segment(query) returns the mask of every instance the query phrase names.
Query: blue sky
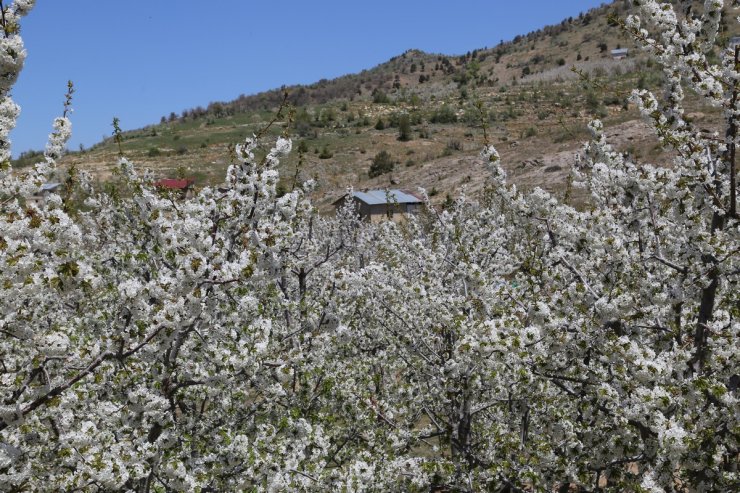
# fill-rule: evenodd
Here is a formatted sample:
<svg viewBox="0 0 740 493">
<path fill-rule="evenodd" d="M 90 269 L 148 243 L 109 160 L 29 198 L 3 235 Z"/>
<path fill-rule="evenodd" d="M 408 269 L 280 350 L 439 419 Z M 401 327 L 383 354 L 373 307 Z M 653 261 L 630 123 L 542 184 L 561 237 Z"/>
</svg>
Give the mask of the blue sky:
<svg viewBox="0 0 740 493">
<path fill-rule="evenodd" d="M 38 0 L 36 8 L 23 20 L 22 33 L 28 52 L 25 68 L 12 94 L 23 110 L 12 136 L 14 156 L 28 149 L 43 149 L 53 118 L 61 112 L 67 79 L 75 83 L 72 149 L 92 145 L 111 132 L 112 117 L 119 117 L 124 130 L 159 122 L 161 116 L 214 101 L 231 100 L 242 94 L 250 94 L 287 84 L 308 83 L 370 68 L 411 48 L 452 55 L 486 47 L 577 14 L 603 3 L 595 0 L 445 0 L 375 0 L 370 2 L 286 0 L 280 2 L 244 0 L 127 0 Z"/>
</svg>

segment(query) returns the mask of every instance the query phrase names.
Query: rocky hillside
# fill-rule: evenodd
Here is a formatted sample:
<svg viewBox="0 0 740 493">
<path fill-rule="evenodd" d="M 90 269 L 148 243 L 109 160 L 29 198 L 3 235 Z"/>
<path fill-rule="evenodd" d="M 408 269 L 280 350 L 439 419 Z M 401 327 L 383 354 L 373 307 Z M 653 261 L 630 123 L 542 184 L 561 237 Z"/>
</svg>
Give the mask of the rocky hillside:
<svg viewBox="0 0 740 493">
<path fill-rule="evenodd" d="M 435 203 L 441 203 L 463 191 L 474 196 L 483 187 L 487 174 L 477 155 L 484 142 L 484 132 L 498 149 L 513 181 L 525 188 L 540 186 L 553 191 L 562 191 L 574 156 L 588 137 L 585 124 L 595 116 L 604 120 L 615 145 L 636 159 L 668 164 L 669 159 L 625 99 L 633 87 L 657 88 L 662 76 L 621 31 L 614 20 L 628 15 L 630 1 L 620 0 L 511 40 L 453 56 L 410 50 L 370 70 L 305 86 L 287 87 L 162 117 L 159 123 L 123 134 L 122 148 L 126 156 L 140 166 L 152 169 L 157 176 L 193 176 L 199 185 L 221 182 L 234 144 L 255 133 L 273 119 L 286 91 L 289 107 L 270 131 L 275 134 L 288 128 L 294 139 L 294 152 L 283 163 L 282 186 L 287 190 L 295 179 L 317 178 L 316 202 L 324 209 L 347 187 L 361 188 L 389 186 L 408 188 L 425 187 Z M 70 153 L 64 161 L 92 171 L 99 180 L 109 180 L 119 149 L 110 138 L 88 150 Z M 716 112 L 698 106 L 690 93 L 686 104 L 693 118 L 710 130 L 716 125 Z M 628 58 L 612 60 L 611 49 L 629 48 Z M 732 33 L 725 30 L 717 43 L 717 52 L 726 45 Z M 28 154 L 16 164 L 33 161 Z"/>
</svg>

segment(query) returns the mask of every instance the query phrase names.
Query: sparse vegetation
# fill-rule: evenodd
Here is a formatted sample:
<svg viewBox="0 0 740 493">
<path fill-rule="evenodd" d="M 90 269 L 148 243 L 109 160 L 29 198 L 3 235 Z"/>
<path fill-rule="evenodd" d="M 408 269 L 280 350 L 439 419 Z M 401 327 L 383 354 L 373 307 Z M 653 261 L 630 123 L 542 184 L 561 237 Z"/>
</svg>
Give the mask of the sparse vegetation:
<svg viewBox="0 0 740 493">
<path fill-rule="evenodd" d="M 585 25 L 578 19 L 519 36 L 517 43 L 503 43 L 493 48 L 473 50 L 457 58 L 414 51 L 363 72 L 313 84 L 288 88 L 288 102 L 295 107 L 289 131 L 294 140 L 294 152 L 282 161 L 288 170 L 296 169 L 301 153 L 304 176 L 318 177 L 319 194 L 328 196 L 350 183 L 360 188 L 368 177 L 367 171 L 358 171 L 357 163 L 363 155 L 375 156 L 383 150 L 392 156 L 403 156 L 399 178 L 407 186 L 437 187 L 442 195 L 450 192 L 454 196 L 462 181 L 454 176 L 471 171 L 451 164 L 466 156 L 476 157 L 483 138 L 483 126 L 491 142 L 506 143 L 503 149 L 512 164 L 526 161 L 534 154 L 564 152 L 570 157 L 588 136 L 585 125 L 589 118 L 600 117 L 608 124 L 628 124 L 639 116 L 625 102 L 629 87 L 656 88 L 664 75 L 640 54 L 617 63 L 607 56 L 609 47 L 630 46 L 615 28 L 606 28 L 606 10 L 594 9 Z M 185 110 L 159 119 L 159 124 L 121 134 L 122 151 L 143 165 L 166 174 L 180 163 L 198 167 L 206 183 L 218 183 L 229 161 L 221 158 L 228 147 L 257 131 L 272 118 L 284 95 L 277 90 Z M 118 154 L 113 140 L 107 139 L 74 157 L 85 166 L 109 161 Z M 542 184 L 550 191 L 563 186 L 560 172 L 541 178 L 541 173 L 527 173 L 525 187 Z M 629 142 L 651 158 L 669 161 L 665 153 L 652 154 L 655 142 Z M 478 193 L 486 177 L 482 170 L 467 185 Z M 438 159 L 436 182 L 428 179 L 426 163 Z M 687 93 L 687 113 L 707 111 L 692 107 L 693 94 Z M 587 80 L 572 72 L 570 64 L 577 61 Z M 276 124 L 266 136 L 274 136 L 285 130 Z M 408 149 L 417 151 L 412 160 L 405 155 Z M 518 170 L 509 173 L 514 181 L 520 178 Z M 475 106 L 478 99 L 483 103 L 482 110 Z M 645 132 L 636 139 L 650 139 Z M 607 45 L 607 51 L 602 53 L 600 43 Z"/>
</svg>

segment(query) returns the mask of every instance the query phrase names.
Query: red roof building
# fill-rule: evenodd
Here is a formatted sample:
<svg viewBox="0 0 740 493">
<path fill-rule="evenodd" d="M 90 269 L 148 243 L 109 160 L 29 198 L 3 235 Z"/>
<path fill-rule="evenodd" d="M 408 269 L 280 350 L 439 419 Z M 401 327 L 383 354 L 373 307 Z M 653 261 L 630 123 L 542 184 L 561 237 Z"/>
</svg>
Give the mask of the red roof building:
<svg viewBox="0 0 740 493">
<path fill-rule="evenodd" d="M 154 182 L 155 187 L 171 189 L 183 190 L 193 186 L 195 182 L 193 179 L 162 179 Z"/>
<path fill-rule="evenodd" d="M 186 178 L 184 179 L 161 179 L 155 182 L 153 185 L 163 191 L 180 191 L 184 199 L 192 196 L 195 180 L 191 178 Z"/>
</svg>

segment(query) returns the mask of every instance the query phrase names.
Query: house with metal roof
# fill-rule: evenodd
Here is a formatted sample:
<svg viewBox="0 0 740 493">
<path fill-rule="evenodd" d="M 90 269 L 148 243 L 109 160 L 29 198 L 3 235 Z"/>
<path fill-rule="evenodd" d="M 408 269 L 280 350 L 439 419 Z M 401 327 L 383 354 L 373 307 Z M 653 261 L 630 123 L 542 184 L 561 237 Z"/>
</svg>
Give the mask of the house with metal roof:
<svg viewBox="0 0 740 493">
<path fill-rule="evenodd" d="M 619 60 L 627 57 L 629 53 L 629 49 L 625 48 L 617 48 L 619 49 L 615 49 L 611 50 L 611 54 L 613 59 L 615 60 Z"/>
<path fill-rule="evenodd" d="M 29 203 L 41 204 L 46 202 L 48 195 L 52 193 L 59 193 L 63 184 L 55 182 L 50 182 L 42 185 L 35 194 L 30 197 L 26 199 Z"/>
<path fill-rule="evenodd" d="M 351 201 L 362 219 L 369 222 L 377 222 L 385 220 L 403 221 L 407 214 L 416 214 L 424 203 L 421 198 L 409 191 L 396 189 L 376 190 L 354 191 L 344 195 L 332 204 L 338 209 L 345 205 L 347 201 Z"/>
</svg>

